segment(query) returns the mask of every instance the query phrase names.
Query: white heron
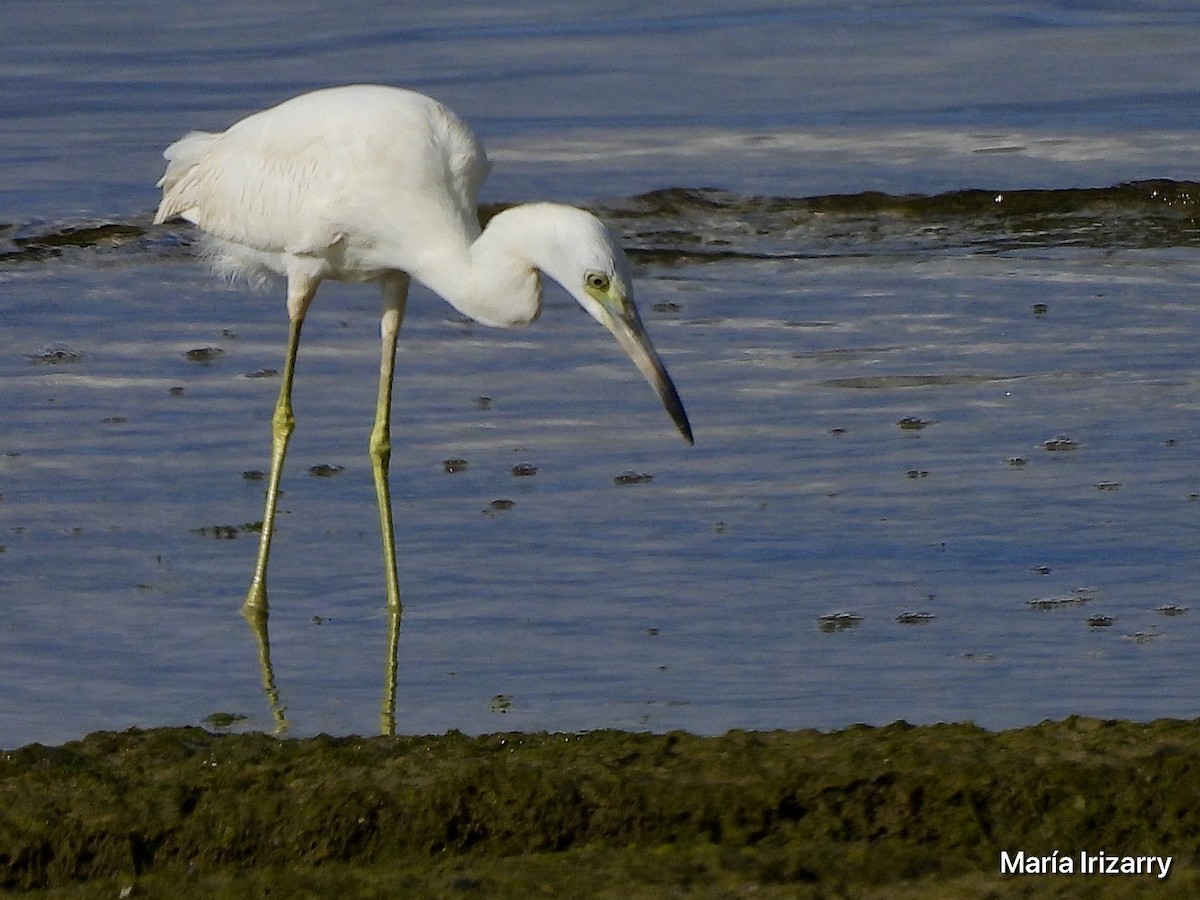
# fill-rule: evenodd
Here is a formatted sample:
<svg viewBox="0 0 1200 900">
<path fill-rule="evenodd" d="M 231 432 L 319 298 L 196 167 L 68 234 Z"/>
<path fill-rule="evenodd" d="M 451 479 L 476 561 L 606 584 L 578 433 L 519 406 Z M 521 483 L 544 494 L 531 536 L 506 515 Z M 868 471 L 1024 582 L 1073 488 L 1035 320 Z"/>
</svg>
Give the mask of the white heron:
<svg viewBox="0 0 1200 900">
<path fill-rule="evenodd" d="M 477 193 L 490 167 L 482 144 L 456 115 L 433 99 L 411 91 L 380 85 L 353 85 L 313 91 L 242 119 L 222 133 L 191 132 L 165 149 L 166 170 L 158 185 L 164 192 L 154 223 L 182 217 L 205 234 L 206 251 L 219 271 L 260 281 L 273 274 L 284 276 L 290 329 L 280 390 L 272 421 L 272 454 L 260 543 L 245 610 L 266 617 L 266 575 L 282 466 L 295 421 L 290 397 L 302 323 L 322 280 L 378 281 L 382 294 L 380 377 L 374 425 L 369 443 L 381 525 L 388 604 L 396 613 L 401 609 L 388 478 L 391 400 L 396 341 L 413 277 L 469 317 L 491 327 L 531 323 L 540 313 L 542 274 L 561 284 L 593 318 L 608 328 L 658 394 L 683 437 L 692 444 L 691 428 L 675 387 L 646 334 L 634 303 L 630 264 L 610 231 L 591 213 L 559 204 L 535 203 L 504 209 L 481 230 L 477 209 Z"/>
</svg>

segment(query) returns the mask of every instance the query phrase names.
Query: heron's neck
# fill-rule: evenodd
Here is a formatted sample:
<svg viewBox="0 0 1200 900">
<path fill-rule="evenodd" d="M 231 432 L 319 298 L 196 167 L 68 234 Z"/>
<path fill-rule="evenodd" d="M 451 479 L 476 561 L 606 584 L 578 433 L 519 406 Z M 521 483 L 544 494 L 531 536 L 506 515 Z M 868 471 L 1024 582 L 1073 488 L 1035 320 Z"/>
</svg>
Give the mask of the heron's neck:
<svg viewBox="0 0 1200 900">
<path fill-rule="evenodd" d="M 553 235 L 547 231 L 546 203 L 511 207 L 494 216 L 473 241 L 464 240 L 429 257 L 414 275 L 427 286 L 464 314 L 484 324 L 501 327 L 529 323 L 540 313 L 542 288 L 539 270 L 544 269 L 546 249 L 553 241 Z"/>
</svg>

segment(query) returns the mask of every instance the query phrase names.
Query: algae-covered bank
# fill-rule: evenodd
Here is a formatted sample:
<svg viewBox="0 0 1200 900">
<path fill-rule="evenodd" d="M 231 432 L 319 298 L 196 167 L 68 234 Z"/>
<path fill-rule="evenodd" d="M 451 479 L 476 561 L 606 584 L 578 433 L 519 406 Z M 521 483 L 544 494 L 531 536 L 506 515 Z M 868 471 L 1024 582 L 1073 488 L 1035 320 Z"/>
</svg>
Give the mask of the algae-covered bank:
<svg viewBox="0 0 1200 900">
<path fill-rule="evenodd" d="M 0 753 L 0 887 L 13 894 L 60 897 L 730 897 L 1197 896 L 1200 825 L 1200 722 L 1164 720 L 1146 724 L 1074 718 L 997 734 L 968 725 L 854 727 L 838 732 L 733 732 L 720 737 L 599 731 L 591 733 L 283 740 L 260 734 L 219 735 L 191 728 L 101 733 L 58 747 L 35 745 Z"/>
</svg>

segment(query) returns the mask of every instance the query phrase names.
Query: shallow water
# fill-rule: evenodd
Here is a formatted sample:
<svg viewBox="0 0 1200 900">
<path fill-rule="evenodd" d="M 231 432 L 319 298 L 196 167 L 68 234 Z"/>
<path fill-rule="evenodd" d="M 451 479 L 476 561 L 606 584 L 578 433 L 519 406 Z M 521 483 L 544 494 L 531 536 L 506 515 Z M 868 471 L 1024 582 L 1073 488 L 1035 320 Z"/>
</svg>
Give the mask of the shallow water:
<svg viewBox="0 0 1200 900">
<path fill-rule="evenodd" d="M 0 76 L 7 116 L 0 138 L 0 545 L 0 745 L 63 740 L 97 728 L 200 722 L 216 711 L 244 715 L 243 728 L 274 728 L 252 633 L 238 613 L 253 559 L 263 486 L 242 473 L 266 467 L 275 378 L 246 376 L 281 366 L 285 326 L 281 297 L 221 285 L 192 256 L 188 228 L 149 226 L 162 147 L 190 127 L 213 128 L 314 84 L 380 79 L 429 90 L 471 119 L 493 151 L 490 202 L 546 197 L 591 205 L 623 233 L 636 261 L 642 313 L 688 407 L 698 442 L 688 449 L 613 341 L 556 290 L 534 327 L 501 332 L 466 323 L 428 293 L 415 294 L 400 345 L 392 475 L 405 606 L 399 651 L 396 727 L 403 732 L 512 729 L 789 727 L 968 719 L 1001 728 L 1074 713 L 1142 719 L 1194 715 L 1196 612 L 1159 609 L 1193 606 L 1200 435 L 1194 145 L 1193 103 L 1177 86 L 1197 62 L 1199 21 L 1181 5 L 959 4 L 952 13 L 899 2 L 853 13 L 818 3 L 741 13 L 719 4 L 615 8 L 595 22 L 581 5 L 428 10 L 391 20 L 368 4 L 335 17 L 318 6 L 288 22 L 231 4 L 197 13 L 126 2 L 119 16 L 82 3 L 53 31 L 32 13 L 12 13 Z M 388 651 L 374 499 L 365 449 L 374 400 L 377 300 L 371 288 L 326 285 L 310 317 L 299 363 L 294 436 L 271 571 L 271 661 L 291 734 L 370 732 L 377 728 Z M 861 618 L 844 630 L 821 628 L 821 617 L 843 611 Z M 640 484 L 614 484 L 627 471 L 654 475 Z M 320 464 L 345 467 L 331 478 L 307 474 Z"/>
</svg>

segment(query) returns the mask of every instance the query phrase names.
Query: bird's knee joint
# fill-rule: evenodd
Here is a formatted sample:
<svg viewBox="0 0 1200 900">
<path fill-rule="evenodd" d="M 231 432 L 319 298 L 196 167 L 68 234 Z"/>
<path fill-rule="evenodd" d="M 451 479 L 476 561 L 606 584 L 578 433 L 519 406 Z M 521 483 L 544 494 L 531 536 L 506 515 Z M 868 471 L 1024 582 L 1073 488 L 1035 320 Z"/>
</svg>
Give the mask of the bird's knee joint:
<svg viewBox="0 0 1200 900">
<path fill-rule="evenodd" d="M 390 462 L 391 450 L 390 438 L 382 436 L 373 435 L 369 443 L 368 450 L 370 457 L 374 460 L 385 465 Z"/>
<path fill-rule="evenodd" d="M 272 424 L 273 430 L 277 433 L 291 434 L 295 427 L 295 418 L 291 410 L 286 408 L 282 409 L 277 409 L 272 418 Z"/>
</svg>

